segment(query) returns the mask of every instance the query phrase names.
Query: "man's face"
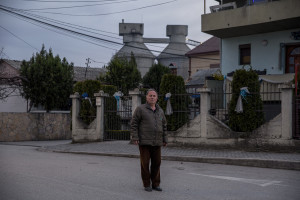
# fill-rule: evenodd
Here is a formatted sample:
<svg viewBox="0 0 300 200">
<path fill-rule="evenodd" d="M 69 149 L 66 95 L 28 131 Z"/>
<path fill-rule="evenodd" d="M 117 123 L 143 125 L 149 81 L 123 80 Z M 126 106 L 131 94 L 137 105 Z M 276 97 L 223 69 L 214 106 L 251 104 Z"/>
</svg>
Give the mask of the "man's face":
<svg viewBox="0 0 300 200">
<path fill-rule="evenodd" d="M 149 105 L 150 104 L 151 105 L 156 104 L 158 97 L 157 98 L 157 93 L 155 91 L 152 91 L 148 92 L 148 93 L 146 97 L 146 99 Z"/>
</svg>

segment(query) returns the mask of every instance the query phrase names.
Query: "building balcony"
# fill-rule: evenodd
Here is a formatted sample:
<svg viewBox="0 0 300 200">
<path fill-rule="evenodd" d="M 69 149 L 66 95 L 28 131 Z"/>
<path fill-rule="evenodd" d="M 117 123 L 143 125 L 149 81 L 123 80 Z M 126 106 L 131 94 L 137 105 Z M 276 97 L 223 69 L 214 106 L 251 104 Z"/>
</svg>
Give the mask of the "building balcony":
<svg viewBox="0 0 300 200">
<path fill-rule="evenodd" d="M 300 0 L 285 0 L 271 1 L 266 0 L 264 1 L 260 1 L 260 3 L 248 4 L 241 6 L 239 5 L 239 1 L 232 1 L 226 5 L 220 5 L 219 10 L 217 5 L 217 7 L 213 7 L 212 13 L 202 15 L 202 32 L 221 38 L 226 38 L 271 32 L 300 28 Z"/>
</svg>

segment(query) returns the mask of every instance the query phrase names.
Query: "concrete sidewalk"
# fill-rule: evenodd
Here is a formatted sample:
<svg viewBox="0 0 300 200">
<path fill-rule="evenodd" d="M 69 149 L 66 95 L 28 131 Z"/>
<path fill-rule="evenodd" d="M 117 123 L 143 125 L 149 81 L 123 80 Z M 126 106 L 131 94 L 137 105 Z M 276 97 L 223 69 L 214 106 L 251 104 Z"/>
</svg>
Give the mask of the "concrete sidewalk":
<svg viewBox="0 0 300 200">
<path fill-rule="evenodd" d="M 223 149 L 225 150 L 199 149 L 172 147 L 162 147 L 162 160 L 168 160 L 190 162 L 196 162 L 218 164 L 223 164 L 245 166 L 259 167 L 294 170 L 300 170 L 300 153 L 285 153 L 263 152 L 250 152 L 235 150 Z M 139 151 L 136 145 L 129 144 L 129 141 L 114 141 L 104 142 L 71 144 L 71 140 L 64 140 L 62 141 L 39 141 L 17 142 L 0 142 L 0 145 L 17 145 L 38 147 L 38 151 L 42 151 L 64 153 L 86 154 L 89 155 L 112 156 L 122 157 L 139 158 Z"/>
</svg>

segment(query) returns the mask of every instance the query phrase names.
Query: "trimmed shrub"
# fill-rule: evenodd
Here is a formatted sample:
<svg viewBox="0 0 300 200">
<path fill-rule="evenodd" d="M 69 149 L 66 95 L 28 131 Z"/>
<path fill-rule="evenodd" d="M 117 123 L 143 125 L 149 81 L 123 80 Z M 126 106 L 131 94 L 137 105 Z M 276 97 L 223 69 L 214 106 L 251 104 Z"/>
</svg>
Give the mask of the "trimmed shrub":
<svg viewBox="0 0 300 200">
<path fill-rule="evenodd" d="M 79 113 L 80 118 L 87 124 L 89 124 L 95 119 L 96 115 L 96 102 L 93 94 L 99 91 L 101 87 L 101 85 L 100 81 L 90 80 L 85 80 L 87 81 L 78 82 L 74 85 L 73 92 L 78 92 L 81 97 L 82 97 L 82 95 L 86 93 L 86 96 L 90 98 L 91 102 L 87 99 L 82 98 L 81 101 L 81 105 Z"/>
<path fill-rule="evenodd" d="M 232 87 L 232 98 L 230 102 L 229 109 L 229 126 L 232 130 L 240 132 L 250 132 L 257 128 L 264 123 L 265 119 L 264 118 L 263 107 L 263 103 L 261 99 L 260 92 L 260 85 L 257 73 L 251 68 L 248 71 L 244 69 L 236 70 L 233 76 Z M 245 99 L 242 98 L 243 109 L 243 113 L 237 113 L 235 110 L 240 93 L 240 88 L 247 87 L 250 93 L 246 95 Z"/>
<path fill-rule="evenodd" d="M 81 107 L 79 113 L 80 118 L 87 124 L 89 124 L 95 119 L 96 115 L 96 101 L 94 95 L 94 93 L 98 93 L 101 89 L 102 90 L 106 93 L 110 94 L 110 95 L 114 94 L 117 90 L 115 86 L 107 85 L 101 85 L 101 82 L 96 80 L 85 80 L 87 81 L 77 82 L 75 85 L 73 89 L 73 93 L 78 92 L 81 97 L 82 97 L 82 95 L 89 97 L 91 101 L 91 104 L 88 99 L 82 98 L 81 103 Z"/>
<path fill-rule="evenodd" d="M 173 115 L 166 116 L 167 120 L 167 129 L 170 131 L 174 131 L 176 130 L 185 124 L 188 120 L 188 112 L 189 96 L 185 95 L 187 93 L 185 87 L 184 81 L 182 77 L 171 74 L 165 74 L 162 78 L 161 84 L 160 87 L 160 94 L 162 95 L 159 99 L 159 104 L 165 112 L 167 104 L 167 102 L 165 99 L 165 95 L 170 92 L 172 96 L 171 96 L 170 100 L 173 111 Z"/>
</svg>

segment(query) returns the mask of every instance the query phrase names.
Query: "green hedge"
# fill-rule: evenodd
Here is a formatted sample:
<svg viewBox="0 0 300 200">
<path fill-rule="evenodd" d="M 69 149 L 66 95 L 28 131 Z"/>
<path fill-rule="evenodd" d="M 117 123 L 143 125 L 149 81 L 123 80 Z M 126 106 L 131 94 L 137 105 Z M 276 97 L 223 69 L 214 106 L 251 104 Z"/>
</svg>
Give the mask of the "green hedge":
<svg viewBox="0 0 300 200">
<path fill-rule="evenodd" d="M 167 120 L 167 129 L 170 131 L 174 131 L 176 130 L 185 124 L 188 120 L 188 110 L 189 98 L 186 94 L 186 91 L 184 81 L 182 77 L 171 74 L 165 74 L 162 78 L 161 84 L 160 87 L 160 94 L 162 95 L 159 99 L 159 104 L 165 112 L 167 104 L 167 102 L 165 99 L 165 94 L 169 93 L 170 92 L 172 96 L 171 96 L 170 100 L 173 111 L 173 115 L 166 116 Z"/>
<path fill-rule="evenodd" d="M 84 93 L 87 93 L 88 97 L 91 99 L 92 105 L 90 104 L 89 100 L 85 99 L 81 99 L 81 107 L 79 113 L 79 115 L 83 121 L 87 124 L 89 124 L 95 119 L 96 115 L 96 101 L 94 95 L 94 93 L 98 93 L 101 89 L 102 90 L 110 95 L 113 95 L 117 90 L 115 86 L 107 85 L 102 85 L 100 81 L 94 80 L 85 80 L 87 81 L 78 82 L 74 85 L 73 92 L 78 92 L 81 97 Z"/>
<path fill-rule="evenodd" d="M 263 103 L 261 99 L 260 92 L 260 86 L 259 79 L 257 74 L 254 70 L 250 69 L 248 71 L 244 69 L 239 69 L 241 70 L 236 70 L 233 76 L 232 87 L 232 98 L 230 102 L 229 109 L 229 126 L 232 130 L 240 132 L 250 132 L 257 128 L 264 123 L 265 119 L 264 118 L 263 107 Z M 243 112 L 238 114 L 235 110 L 240 92 L 241 87 L 248 87 L 250 94 L 246 96 L 246 100 L 242 99 L 243 107 Z"/>
</svg>

